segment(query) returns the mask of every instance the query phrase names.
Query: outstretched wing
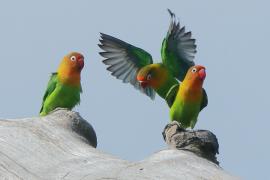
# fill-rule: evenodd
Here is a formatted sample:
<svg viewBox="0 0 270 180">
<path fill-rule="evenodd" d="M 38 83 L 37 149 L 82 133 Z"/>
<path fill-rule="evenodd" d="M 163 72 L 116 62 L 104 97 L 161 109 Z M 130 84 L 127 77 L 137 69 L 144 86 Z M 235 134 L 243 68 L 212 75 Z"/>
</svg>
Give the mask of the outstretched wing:
<svg viewBox="0 0 270 180">
<path fill-rule="evenodd" d="M 168 9 L 169 12 L 171 17 L 171 22 L 167 34 L 162 43 L 161 53 L 162 59 L 162 61 L 168 68 L 172 73 L 178 80 L 183 81 L 184 78 L 189 68 L 194 65 L 193 59 L 196 52 L 196 50 L 195 39 L 191 39 L 191 32 L 185 32 L 185 26 L 181 27 L 179 22 L 177 22 L 175 18 L 175 14 L 173 13 Z"/>
<path fill-rule="evenodd" d="M 141 87 L 140 83 L 137 80 L 137 73 L 139 69 L 145 66 L 153 63 L 151 55 L 142 49 L 138 48 L 112 36 L 101 33 L 101 37 L 99 47 L 105 52 L 100 52 L 100 55 L 107 59 L 103 60 L 104 64 L 110 66 L 106 69 L 111 72 L 112 75 L 121 80 L 125 83 L 129 83 L 133 85 L 137 89 L 148 96 L 153 100 L 155 96 L 155 91 L 149 87 L 145 88 Z"/>
<path fill-rule="evenodd" d="M 46 91 L 43 97 L 42 106 L 40 110 L 40 114 L 41 113 L 43 109 L 44 103 L 47 97 L 53 92 L 56 87 L 57 81 L 57 73 L 52 73 L 52 74 L 48 83 Z"/>
</svg>

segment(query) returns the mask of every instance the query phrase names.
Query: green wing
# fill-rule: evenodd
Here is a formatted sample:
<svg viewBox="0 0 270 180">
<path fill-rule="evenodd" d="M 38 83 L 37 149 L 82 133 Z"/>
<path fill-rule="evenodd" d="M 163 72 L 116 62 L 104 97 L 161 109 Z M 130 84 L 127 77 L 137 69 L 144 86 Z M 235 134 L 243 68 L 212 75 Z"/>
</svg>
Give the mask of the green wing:
<svg viewBox="0 0 270 180">
<path fill-rule="evenodd" d="M 53 92 L 56 87 L 57 81 L 57 73 L 52 73 L 52 74 L 48 83 L 46 91 L 43 97 L 42 108 L 41 106 L 40 113 L 44 110 L 43 109 L 44 103 L 47 97 Z"/>
<path fill-rule="evenodd" d="M 176 97 L 177 93 L 179 89 L 179 84 L 175 84 L 177 85 L 172 86 L 168 92 L 167 93 L 165 99 L 169 107 L 171 107 L 173 104 Z"/>
<path fill-rule="evenodd" d="M 99 47 L 105 52 L 100 52 L 100 55 L 107 59 L 103 60 L 104 64 L 110 66 L 106 69 L 112 73 L 110 74 L 116 77 L 116 78 L 121 80 L 125 83 L 129 83 L 133 85 L 137 89 L 148 96 L 153 100 L 155 96 L 155 92 L 151 87 L 146 88 L 142 88 L 140 84 L 137 80 L 137 73 L 139 69 L 145 66 L 153 63 L 151 55 L 142 49 L 134 46 L 114 37 L 101 33 L 101 37 Z"/>
<path fill-rule="evenodd" d="M 173 86 L 172 86 L 166 95 L 165 99 L 169 107 L 171 107 L 173 104 L 179 89 L 179 85 L 181 84 L 177 84 Z M 206 107 L 208 103 L 208 98 L 205 90 L 203 87 L 203 97 L 200 108 L 200 111 Z"/>
<path fill-rule="evenodd" d="M 204 88 L 203 89 L 203 97 L 200 109 L 200 111 L 208 105 L 208 99 L 207 94 Z"/>
<path fill-rule="evenodd" d="M 196 50 L 195 39 L 191 39 L 191 32 L 185 32 L 185 26 L 181 27 L 179 21 L 178 23 L 175 19 L 175 14 L 173 13 L 168 9 L 169 12 L 171 17 L 171 22 L 167 34 L 162 43 L 161 53 L 163 65 L 164 63 L 172 73 L 178 80 L 183 81 L 184 77 L 185 77 L 186 73 L 191 66 L 195 66 L 193 61 Z"/>
</svg>

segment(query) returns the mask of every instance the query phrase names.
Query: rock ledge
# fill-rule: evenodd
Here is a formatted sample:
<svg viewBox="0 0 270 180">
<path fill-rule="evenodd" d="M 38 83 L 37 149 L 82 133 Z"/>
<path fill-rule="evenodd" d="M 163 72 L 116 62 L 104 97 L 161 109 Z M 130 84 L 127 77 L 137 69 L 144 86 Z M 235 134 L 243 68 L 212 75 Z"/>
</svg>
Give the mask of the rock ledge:
<svg viewBox="0 0 270 180">
<path fill-rule="evenodd" d="M 206 179 L 210 180 L 223 179 L 238 179 L 227 173 L 217 165 L 205 159 L 183 150 L 170 149 L 157 152 L 144 160 L 137 162 L 130 162 L 113 156 L 95 149 L 97 143 L 95 131 L 89 123 L 81 118 L 78 113 L 62 109 L 58 110 L 44 117 L 37 117 L 20 119 L 0 120 L 0 179 L 14 180 L 21 179 L 29 180 L 44 179 L 52 180 L 56 179 L 75 180 L 79 179 L 90 180 L 99 180 L 103 179 L 118 180 L 135 180 L 150 179 L 157 180 Z"/>
</svg>

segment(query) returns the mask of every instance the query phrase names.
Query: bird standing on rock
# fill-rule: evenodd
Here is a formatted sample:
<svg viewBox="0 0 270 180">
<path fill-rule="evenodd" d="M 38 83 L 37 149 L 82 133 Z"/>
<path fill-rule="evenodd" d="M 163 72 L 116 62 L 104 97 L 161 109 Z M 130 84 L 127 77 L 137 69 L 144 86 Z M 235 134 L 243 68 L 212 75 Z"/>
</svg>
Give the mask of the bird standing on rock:
<svg viewBox="0 0 270 180">
<path fill-rule="evenodd" d="M 81 77 L 81 71 L 84 66 L 84 58 L 82 54 L 76 52 L 72 52 L 64 57 L 58 68 L 57 72 L 53 73 L 52 74 L 48 83 L 46 91 L 43 98 L 42 106 L 40 110 L 40 116 L 46 115 L 50 112 L 59 107 L 64 108 L 70 109 L 70 110 L 80 102 L 80 93 L 82 92 L 81 81 L 80 83 Z"/>
<path fill-rule="evenodd" d="M 170 117 L 171 121 L 175 120 L 180 123 L 181 123 L 181 127 L 186 128 L 190 127 L 193 129 L 197 121 L 197 118 L 200 111 L 205 105 L 203 100 L 204 94 L 203 87 L 202 89 L 203 83 L 203 82 L 206 76 L 205 67 L 198 65 L 191 67 L 188 71 L 182 83 L 181 83 L 174 101 L 170 109 Z"/>
</svg>

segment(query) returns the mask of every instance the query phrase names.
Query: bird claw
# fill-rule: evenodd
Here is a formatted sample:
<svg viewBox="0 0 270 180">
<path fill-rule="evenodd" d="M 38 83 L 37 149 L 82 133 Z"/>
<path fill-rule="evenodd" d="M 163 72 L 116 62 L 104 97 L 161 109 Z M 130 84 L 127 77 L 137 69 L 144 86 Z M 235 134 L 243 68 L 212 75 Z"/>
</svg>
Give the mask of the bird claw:
<svg viewBox="0 0 270 180">
<path fill-rule="evenodd" d="M 71 109 L 66 108 L 58 107 L 56 108 L 50 112 L 49 111 L 48 115 L 61 110 L 67 110 L 67 111 Z"/>
</svg>

